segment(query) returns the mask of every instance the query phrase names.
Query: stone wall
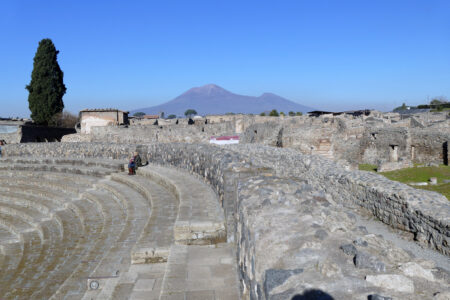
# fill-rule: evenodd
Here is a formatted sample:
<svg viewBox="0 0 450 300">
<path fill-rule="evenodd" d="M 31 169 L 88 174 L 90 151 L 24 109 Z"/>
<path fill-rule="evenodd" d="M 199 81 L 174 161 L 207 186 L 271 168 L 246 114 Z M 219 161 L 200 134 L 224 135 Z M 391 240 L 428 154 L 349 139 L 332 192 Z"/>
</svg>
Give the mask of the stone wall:
<svg viewBox="0 0 450 300">
<path fill-rule="evenodd" d="M 432 121 L 431 119 L 421 120 L 427 127 L 412 117 L 400 120 L 370 117 L 366 118 L 351 118 L 343 116 L 330 117 L 325 115 L 317 118 L 300 117 L 296 118 L 269 118 L 263 123 L 254 123 L 249 125 L 241 136 L 241 143 L 254 143 L 295 149 L 305 154 L 317 154 L 336 160 L 346 160 L 351 163 L 360 163 L 377 164 L 387 162 L 395 162 L 400 160 L 417 162 L 421 163 L 428 162 L 444 163 L 447 154 L 445 145 L 450 139 L 450 124 L 449 120 Z"/>
<path fill-rule="evenodd" d="M 174 165 L 188 170 L 205 178 L 216 190 L 223 202 L 231 201 L 228 196 L 235 195 L 236 191 L 229 190 L 230 186 L 234 189 L 237 185 L 235 180 L 252 176 L 256 174 L 274 172 L 277 176 L 302 178 L 314 183 L 317 188 L 322 190 L 343 202 L 352 202 L 364 207 L 385 223 L 397 228 L 414 233 L 417 240 L 430 246 L 445 254 L 450 254 L 450 239 L 448 235 L 450 226 L 450 206 L 447 199 L 438 193 L 415 189 L 403 184 L 391 181 L 380 175 L 361 171 L 347 171 L 341 166 L 317 156 L 304 155 L 295 150 L 251 145 L 237 145 L 222 147 L 208 145 L 186 144 L 178 143 L 139 145 L 125 144 L 82 143 L 60 143 L 56 144 L 28 144 L 8 145 L 4 147 L 4 156 L 44 156 L 102 157 L 116 159 L 128 159 L 137 148 L 143 157 L 157 163 Z"/>
<path fill-rule="evenodd" d="M 448 149 L 446 145 L 450 140 L 450 131 L 447 127 L 446 129 L 426 130 L 426 131 L 418 129 L 411 129 L 411 144 L 414 148 L 414 161 L 421 163 L 430 162 L 434 162 L 440 164 L 444 163 L 446 155 L 447 157 L 447 165 L 448 163 Z"/>
<path fill-rule="evenodd" d="M 397 162 L 400 158 L 410 160 L 411 158 L 411 139 L 409 129 L 400 127 L 399 128 L 379 127 L 377 128 L 367 128 L 364 133 L 360 143 L 360 148 L 362 160 L 361 163 L 376 164 L 383 162 Z M 396 159 L 392 157 L 395 151 Z"/>
<path fill-rule="evenodd" d="M 235 131 L 233 124 L 234 123 L 226 122 L 225 123 L 213 124 L 197 124 L 193 125 L 181 124 L 162 126 L 155 125 L 139 126 L 128 126 L 130 127 L 117 126 L 92 127 L 89 137 L 91 141 L 96 142 L 131 143 L 151 143 L 158 142 L 162 143 L 173 142 L 194 142 L 209 143 L 210 136 L 233 135 Z"/>
<path fill-rule="evenodd" d="M 5 156 L 49 156 L 100 157 L 120 159 L 126 159 L 137 149 L 144 158 L 160 164 L 168 164 L 185 169 L 203 178 L 213 187 L 220 197 L 227 220 L 228 239 L 236 242 L 239 268 L 244 294 L 250 297 L 268 299 L 273 290 L 269 278 L 282 257 L 287 258 L 292 256 L 289 249 L 299 249 L 296 243 L 304 240 L 296 238 L 296 234 L 305 234 L 299 226 L 303 223 L 308 224 L 308 209 L 315 209 L 314 200 L 324 206 L 333 205 L 337 209 L 327 209 L 329 215 L 325 223 L 328 227 L 335 223 L 328 223 L 332 218 L 340 221 L 349 219 L 343 210 L 334 216 L 340 204 L 355 204 L 364 208 L 385 223 L 413 234 L 417 242 L 431 247 L 446 255 L 450 255 L 450 205 L 446 198 L 437 193 L 414 189 L 406 185 L 391 181 L 377 174 L 360 171 L 346 171 L 334 162 L 315 156 L 301 154 L 294 150 L 255 145 L 237 145 L 222 147 L 209 145 L 178 143 L 133 145 L 129 144 L 82 143 L 59 143 L 55 144 L 28 144 L 8 145 L 4 147 Z M 326 273 L 330 265 L 318 267 Z M 274 243 L 275 236 L 268 234 L 275 231 L 277 241 Z M 316 218 L 321 218 L 322 213 L 318 210 Z M 287 270 L 289 266 L 283 265 L 278 267 Z M 297 268 L 288 272 L 302 272 Z M 298 203 L 299 199 L 306 202 L 302 204 Z"/>
</svg>

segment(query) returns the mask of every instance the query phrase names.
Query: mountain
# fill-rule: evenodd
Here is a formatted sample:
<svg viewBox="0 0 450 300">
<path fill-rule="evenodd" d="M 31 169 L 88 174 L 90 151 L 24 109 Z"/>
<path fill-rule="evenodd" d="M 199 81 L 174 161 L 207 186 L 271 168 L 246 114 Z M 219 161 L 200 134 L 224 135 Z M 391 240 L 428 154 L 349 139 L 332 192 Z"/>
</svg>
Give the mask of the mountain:
<svg viewBox="0 0 450 300">
<path fill-rule="evenodd" d="M 132 110 L 131 114 L 138 112 L 143 112 L 147 114 L 158 114 L 163 111 L 166 116 L 173 114 L 180 116 L 184 116 L 184 112 L 188 109 L 195 109 L 199 115 L 234 113 L 257 114 L 274 109 L 285 112 L 286 114 L 290 111 L 296 112 L 300 111 L 304 113 L 315 109 L 304 106 L 271 93 L 265 93 L 258 97 L 240 95 L 232 93 L 214 84 L 209 84 L 204 86 L 192 88 L 174 99 L 163 104 L 151 107 Z"/>
</svg>

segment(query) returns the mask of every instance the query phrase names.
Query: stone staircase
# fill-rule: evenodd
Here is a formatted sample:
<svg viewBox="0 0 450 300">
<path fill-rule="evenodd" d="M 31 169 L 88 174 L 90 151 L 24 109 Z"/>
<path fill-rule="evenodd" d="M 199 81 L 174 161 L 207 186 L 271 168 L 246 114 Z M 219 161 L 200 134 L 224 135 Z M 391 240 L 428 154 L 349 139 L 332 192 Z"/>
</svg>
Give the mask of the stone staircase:
<svg viewBox="0 0 450 300">
<path fill-rule="evenodd" d="M 317 155 L 319 155 L 325 157 L 329 159 L 333 159 L 334 157 L 333 151 L 332 149 L 332 145 L 329 139 L 323 139 L 319 141 L 319 146 L 317 149 L 313 149 L 312 154 Z"/>
<path fill-rule="evenodd" d="M 173 299 L 203 295 L 208 299 L 239 299 L 236 266 L 231 245 L 221 243 L 227 239 L 223 214 L 216 196 L 209 186 L 185 172 L 153 165 L 138 169 L 138 176 L 129 176 L 122 172 L 123 162 L 114 160 L 26 158 L 12 158 L 0 159 L 0 264 L 0 299 Z M 178 264 L 196 271 L 184 273 L 186 277 L 173 277 Z M 201 256 L 209 264 L 207 268 L 194 268 L 199 258 L 195 253 L 205 253 Z M 186 252 L 183 261 L 174 259 L 181 248 Z M 205 282 L 215 281 L 213 285 L 198 285 L 194 282 L 204 278 Z M 172 289 L 174 280 L 186 288 Z M 214 261 L 207 259 L 217 257 Z"/>
</svg>

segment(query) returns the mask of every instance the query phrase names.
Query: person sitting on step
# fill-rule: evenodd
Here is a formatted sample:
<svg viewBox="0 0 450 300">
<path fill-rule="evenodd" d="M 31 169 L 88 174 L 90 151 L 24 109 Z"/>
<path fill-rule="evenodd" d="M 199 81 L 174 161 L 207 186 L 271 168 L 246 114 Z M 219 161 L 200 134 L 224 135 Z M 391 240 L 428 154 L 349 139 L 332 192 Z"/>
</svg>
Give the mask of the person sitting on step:
<svg viewBox="0 0 450 300">
<path fill-rule="evenodd" d="M 132 157 L 129 162 L 128 167 L 128 171 L 129 171 L 128 175 L 135 175 L 136 173 L 136 166 L 134 157 Z"/>
</svg>

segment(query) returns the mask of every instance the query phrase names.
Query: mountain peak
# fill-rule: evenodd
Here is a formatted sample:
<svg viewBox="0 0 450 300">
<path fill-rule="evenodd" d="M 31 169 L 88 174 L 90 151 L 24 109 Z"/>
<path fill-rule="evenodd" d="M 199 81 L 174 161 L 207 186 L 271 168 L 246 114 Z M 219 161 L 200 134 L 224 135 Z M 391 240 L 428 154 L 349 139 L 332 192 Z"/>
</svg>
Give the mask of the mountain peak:
<svg viewBox="0 0 450 300">
<path fill-rule="evenodd" d="M 207 84 L 205 85 L 200 87 L 196 87 L 192 88 L 183 94 L 184 95 L 197 94 L 208 96 L 213 96 L 220 95 L 229 94 L 230 92 L 215 84 Z"/>
<path fill-rule="evenodd" d="M 136 110 L 135 111 L 141 111 L 147 114 L 154 114 L 163 111 L 166 115 L 173 114 L 182 116 L 187 109 L 195 109 L 200 115 L 215 114 L 224 114 L 229 112 L 249 114 L 247 113 L 258 114 L 264 111 L 275 109 L 279 111 L 300 111 L 305 112 L 315 110 L 281 97 L 272 93 L 265 93 L 258 97 L 252 96 L 241 95 L 230 92 L 215 84 L 208 84 L 206 85 L 192 88 L 181 95 L 170 101 L 160 105 Z"/>
<path fill-rule="evenodd" d="M 260 97 L 271 97 L 276 96 L 274 97 L 279 97 L 278 95 L 268 92 L 263 93 Z"/>
</svg>

